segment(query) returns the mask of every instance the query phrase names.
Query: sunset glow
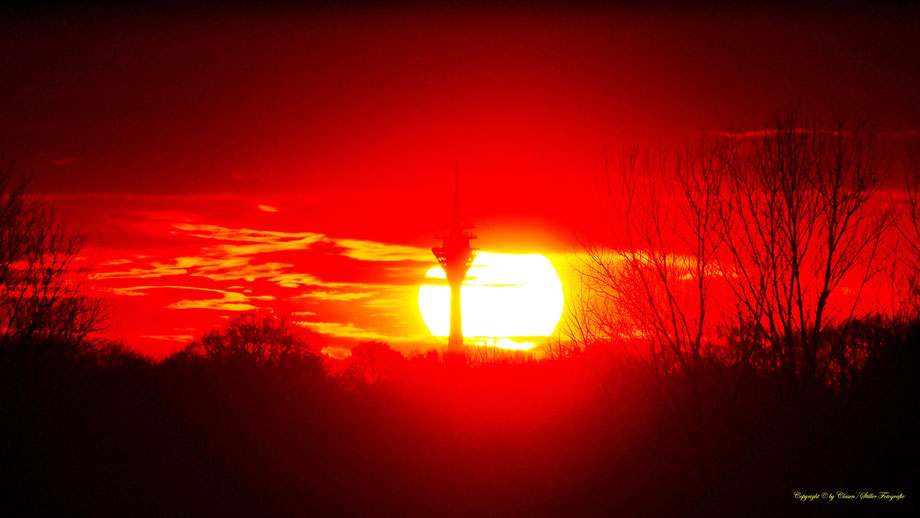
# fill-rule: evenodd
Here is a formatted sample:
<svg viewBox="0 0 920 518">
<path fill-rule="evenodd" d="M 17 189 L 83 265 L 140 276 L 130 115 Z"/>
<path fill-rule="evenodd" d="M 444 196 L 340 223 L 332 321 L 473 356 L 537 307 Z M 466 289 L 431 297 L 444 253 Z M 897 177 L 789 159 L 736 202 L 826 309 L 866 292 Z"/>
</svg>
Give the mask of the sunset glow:
<svg viewBox="0 0 920 518">
<path fill-rule="evenodd" d="M 539 254 L 503 254 L 480 252 L 473 264 L 461 294 L 464 335 L 468 337 L 485 337 L 498 338 L 544 336 L 552 334 L 562 314 L 564 303 L 562 283 L 550 260 Z M 446 337 L 449 332 L 449 314 L 450 290 L 446 284 L 425 284 L 420 287 L 418 296 L 419 310 L 430 332 L 435 336 Z M 510 340 L 496 340 L 489 343 L 501 348 L 520 349 L 532 347 L 532 343 L 520 343 Z M 427 279 L 446 279 L 443 270 L 438 267 L 427 271 Z"/>
</svg>

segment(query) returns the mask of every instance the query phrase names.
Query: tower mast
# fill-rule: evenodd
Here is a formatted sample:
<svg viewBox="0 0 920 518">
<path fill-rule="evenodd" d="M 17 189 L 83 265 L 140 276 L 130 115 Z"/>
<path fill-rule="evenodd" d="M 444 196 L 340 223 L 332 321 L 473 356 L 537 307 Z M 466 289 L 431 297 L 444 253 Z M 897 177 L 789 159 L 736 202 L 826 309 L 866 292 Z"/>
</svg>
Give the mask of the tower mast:
<svg viewBox="0 0 920 518">
<path fill-rule="evenodd" d="M 460 217 L 459 176 L 459 166 L 457 162 L 455 170 L 455 185 L 453 209 L 453 216 L 449 230 L 442 238 L 442 246 L 431 249 L 445 273 L 450 287 L 450 330 L 448 342 L 448 354 L 463 354 L 463 343 L 461 296 L 461 288 L 477 252 L 471 247 L 470 242 L 475 236 L 466 231 Z"/>
</svg>

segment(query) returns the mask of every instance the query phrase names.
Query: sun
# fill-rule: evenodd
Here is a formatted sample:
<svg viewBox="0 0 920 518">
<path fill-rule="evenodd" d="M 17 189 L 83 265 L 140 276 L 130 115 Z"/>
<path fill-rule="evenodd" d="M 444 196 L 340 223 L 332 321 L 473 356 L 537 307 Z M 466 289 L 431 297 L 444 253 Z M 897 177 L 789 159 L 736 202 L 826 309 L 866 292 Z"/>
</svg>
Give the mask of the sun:
<svg viewBox="0 0 920 518">
<path fill-rule="evenodd" d="M 539 254 L 504 254 L 479 252 L 461 289 L 463 331 L 465 337 L 488 338 L 485 342 L 500 347 L 520 349 L 527 346 L 507 338 L 547 336 L 552 334 L 563 312 L 564 302 L 562 284 L 558 274 L 549 259 Z M 450 292 L 444 271 L 438 266 L 427 271 L 429 282 L 420 287 L 418 297 L 419 311 L 432 336 L 448 337 Z"/>
</svg>

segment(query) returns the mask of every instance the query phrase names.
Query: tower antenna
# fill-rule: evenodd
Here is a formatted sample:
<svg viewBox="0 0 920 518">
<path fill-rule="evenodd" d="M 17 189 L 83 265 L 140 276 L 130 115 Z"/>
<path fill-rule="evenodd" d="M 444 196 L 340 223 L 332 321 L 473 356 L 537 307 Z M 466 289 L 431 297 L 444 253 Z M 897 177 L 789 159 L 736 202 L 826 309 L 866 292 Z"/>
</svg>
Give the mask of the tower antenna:
<svg viewBox="0 0 920 518">
<path fill-rule="evenodd" d="M 460 206 L 459 183 L 459 159 L 455 163 L 455 185 L 454 194 L 453 215 L 453 219 L 452 224 L 458 227 L 461 225 L 460 220 Z"/>
</svg>

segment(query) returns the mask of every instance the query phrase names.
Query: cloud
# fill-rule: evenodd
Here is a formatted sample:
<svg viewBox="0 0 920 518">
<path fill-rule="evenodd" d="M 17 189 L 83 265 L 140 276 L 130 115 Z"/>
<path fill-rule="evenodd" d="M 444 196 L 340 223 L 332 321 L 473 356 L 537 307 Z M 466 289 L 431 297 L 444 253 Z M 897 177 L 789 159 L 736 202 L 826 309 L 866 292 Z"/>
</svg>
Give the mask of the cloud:
<svg viewBox="0 0 920 518">
<path fill-rule="evenodd" d="M 777 134 L 779 130 L 771 129 L 742 132 L 730 132 L 714 131 L 706 132 L 710 135 L 735 139 L 748 139 L 769 137 Z M 898 131 L 880 131 L 878 135 L 883 138 L 904 139 L 914 138 L 920 136 L 920 130 L 913 129 Z M 795 128 L 794 134 L 819 134 L 836 136 L 840 133 L 834 130 L 824 129 L 819 129 Z M 844 132 L 844 135 L 848 135 L 852 132 Z"/>
<path fill-rule="evenodd" d="M 321 241 L 325 238 L 324 234 L 308 232 L 293 232 L 271 231 L 242 228 L 237 229 L 208 224 L 175 223 L 173 227 L 195 237 L 225 241 L 251 242 L 271 245 L 277 250 L 303 249 L 314 243 Z"/>
<path fill-rule="evenodd" d="M 64 166 L 70 165 L 77 162 L 79 160 L 78 157 L 70 156 L 66 156 L 68 157 L 63 157 L 59 159 L 52 159 L 51 162 L 54 165 L 59 167 Z"/>
<path fill-rule="evenodd" d="M 159 288 L 159 286 L 134 286 L 136 287 L 122 288 L 111 288 L 112 293 L 116 295 L 133 297 L 140 296 L 147 296 L 146 290 L 155 288 Z"/>
<path fill-rule="evenodd" d="M 185 334 L 174 334 L 170 335 L 140 335 L 141 338 L 175 342 L 190 342 L 195 338 L 191 335 Z"/>
<path fill-rule="evenodd" d="M 116 259 L 102 262 L 99 266 L 114 266 L 126 264 L 129 264 L 133 261 L 130 259 L 123 258 L 121 259 Z"/>
<path fill-rule="evenodd" d="M 366 301 L 362 304 L 363 307 L 370 308 L 387 308 L 398 307 L 406 302 L 399 300 L 391 298 L 374 298 L 374 299 Z"/>
<path fill-rule="evenodd" d="M 280 275 L 288 268 L 292 268 L 292 264 L 273 262 L 254 265 L 250 263 L 250 258 L 245 257 L 222 258 L 210 264 L 202 264 L 190 275 L 203 277 L 217 281 L 244 280 L 252 282 L 258 279 L 272 278 Z"/>
<path fill-rule="evenodd" d="M 426 249 L 411 246 L 390 244 L 365 240 L 332 238 L 320 233 L 269 231 L 249 229 L 235 229 L 214 225 L 178 223 L 173 227 L 196 237 L 226 241 L 258 243 L 257 245 L 224 245 L 219 249 L 231 255 L 248 255 L 275 251 L 308 249 L 312 245 L 320 243 L 330 244 L 343 249 L 342 256 L 364 261 L 409 261 L 432 262 L 431 252 Z"/>
<path fill-rule="evenodd" d="M 150 268 L 132 268 L 126 271 L 119 271 L 99 272 L 95 274 L 96 278 L 101 280 L 108 279 L 137 279 L 156 278 L 177 275 L 182 275 L 187 273 L 188 270 L 178 265 L 168 265 L 154 262 L 150 264 Z"/>
<path fill-rule="evenodd" d="M 273 206 L 261 204 L 258 204 L 258 208 L 263 211 L 266 212 L 274 213 L 279 212 L 277 208 Z"/>
<path fill-rule="evenodd" d="M 402 261 L 431 262 L 430 251 L 416 247 L 363 240 L 330 238 L 321 233 L 269 231 L 245 228 L 232 228 L 208 224 L 173 223 L 171 232 L 216 242 L 202 247 L 198 255 L 177 257 L 170 262 L 153 260 L 142 266 L 129 259 L 116 259 L 108 261 L 99 266 L 136 266 L 126 269 L 112 269 L 97 273 L 97 279 L 147 279 L 186 275 L 206 278 L 214 281 L 243 280 L 249 281 L 266 280 L 286 289 L 307 286 L 331 288 L 366 288 L 369 284 L 325 281 L 312 274 L 295 271 L 295 264 L 273 261 L 254 264 L 256 258 L 263 254 L 279 252 L 306 251 L 319 244 L 329 244 L 343 256 L 361 261 L 392 262 Z"/>
<path fill-rule="evenodd" d="M 387 244 L 371 241 L 348 239 L 334 239 L 330 242 L 346 249 L 343 255 L 354 259 L 366 261 L 402 261 L 431 262 L 433 257 L 430 250 L 409 246 Z"/>
<path fill-rule="evenodd" d="M 125 296 L 146 296 L 150 290 L 170 290 L 191 291 L 213 293 L 220 296 L 201 299 L 183 299 L 168 305 L 168 309 L 206 309 L 228 311 L 246 311 L 259 308 L 249 302 L 254 301 L 266 301 L 275 300 L 275 297 L 269 295 L 255 296 L 237 292 L 210 288 L 205 288 L 171 285 L 147 285 L 124 288 L 112 288 L 115 294 Z"/>
<path fill-rule="evenodd" d="M 320 353 L 334 359 L 341 360 L 348 358 L 352 355 L 351 350 L 345 347 L 337 346 L 328 346 L 321 349 Z"/>
<path fill-rule="evenodd" d="M 401 337 L 396 337 L 383 334 L 378 332 L 357 327 L 351 323 L 323 322 L 314 322 L 298 321 L 296 324 L 325 335 L 341 338 L 347 338 L 360 340 L 390 342 L 388 343 L 399 342 L 414 341 L 412 339 Z"/>
<path fill-rule="evenodd" d="M 710 135 L 735 139 L 746 139 L 761 138 L 773 136 L 779 133 L 786 133 L 786 130 L 765 129 L 763 130 L 756 130 L 744 132 L 728 132 L 714 131 L 706 132 Z M 811 134 L 815 134 L 838 135 L 838 131 L 822 129 L 794 128 L 793 133 L 798 135 Z"/>
<path fill-rule="evenodd" d="M 357 300 L 371 297 L 377 294 L 376 292 L 337 292 L 317 291 L 299 295 L 294 298 L 307 298 L 328 301 L 346 301 Z"/>
<path fill-rule="evenodd" d="M 249 297 L 242 294 L 230 292 L 224 292 L 223 298 L 215 299 L 191 299 L 181 300 L 166 307 L 170 309 L 203 309 L 225 311 L 246 311 L 258 309 L 259 307 L 248 303 L 249 300 L 274 300 L 274 296 L 267 296 Z"/>
<path fill-rule="evenodd" d="M 132 278 L 137 279 L 165 277 L 179 275 L 186 275 L 197 276 L 219 281 L 243 279 L 249 281 L 278 275 L 292 265 L 284 263 L 266 263 L 258 265 L 252 265 L 249 258 L 243 257 L 225 257 L 189 256 L 176 258 L 174 264 L 168 264 L 155 261 L 150 263 L 148 268 L 132 268 L 126 271 L 119 271 L 101 272 L 95 275 L 100 279 L 121 279 Z M 106 265 L 115 265 L 124 264 L 124 261 L 111 261 Z"/>
<path fill-rule="evenodd" d="M 309 286 L 331 288 L 362 288 L 372 286 L 371 284 L 339 282 L 333 282 L 323 281 L 312 275 L 304 273 L 280 273 L 277 275 L 268 279 L 268 280 L 277 284 L 282 287 L 290 288 L 294 288 L 302 286 Z"/>
<path fill-rule="evenodd" d="M 882 131 L 878 134 L 885 138 L 892 138 L 896 139 L 903 138 L 909 138 L 920 137 L 920 130 L 912 129 L 913 130 L 895 131 Z"/>
<path fill-rule="evenodd" d="M 149 239 L 153 248 L 127 249 L 123 255 L 109 256 L 98 267 L 96 276 L 114 296 L 129 298 L 150 297 L 141 303 L 145 307 L 155 305 L 164 311 L 203 310 L 224 317 L 239 312 L 264 308 L 281 298 L 279 307 L 293 316 L 300 326 L 341 342 L 375 340 L 405 346 L 427 342 L 429 338 L 416 323 L 400 324 L 400 330 L 411 329 L 408 339 L 399 331 L 390 331 L 401 314 L 394 309 L 405 305 L 397 301 L 415 299 L 415 279 L 421 276 L 417 262 L 431 263 L 435 261 L 427 249 L 359 239 L 338 239 L 314 232 L 289 232 L 197 223 L 180 219 L 152 221 L 153 215 L 127 221 L 142 244 Z M 146 335 L 136 337 L 165 342 L 187 342 L 188 332 L 161 327 L 168 322 L 151 322 Z M 349 322 L 342 322 L 339 310 L 349 311 Z M 323 279 L 322 275 L 335 275 L 332 280 Z M 402 270 L 418 272 L 414 277 Z M 308 319 L 324 320 L 320 322 L 304 322 Z M 381 311 L 391 315 L 383 319 Z"/>
</svg>

